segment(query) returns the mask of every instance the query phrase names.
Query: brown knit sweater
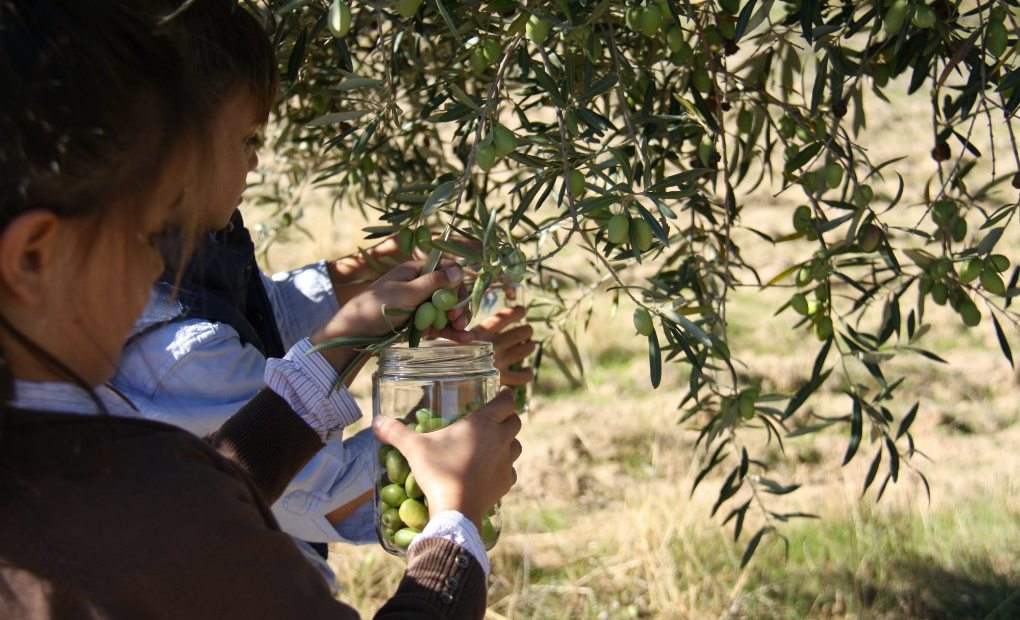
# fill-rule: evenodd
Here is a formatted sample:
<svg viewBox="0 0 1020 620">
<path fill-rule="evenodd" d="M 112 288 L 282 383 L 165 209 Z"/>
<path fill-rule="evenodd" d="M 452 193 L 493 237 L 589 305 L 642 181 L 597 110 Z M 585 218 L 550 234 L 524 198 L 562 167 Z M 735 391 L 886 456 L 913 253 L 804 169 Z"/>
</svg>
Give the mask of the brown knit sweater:
<svg viewBox="0 0 1020 620">
<path fill-rule="evenodd" d="M 147 420 L 15 410 L 4 412 L 0 433 L 0 618 L 172 618 L 176 619 L 357 618 L 357 612 L 332 598 L 324 582 L 278 527 L 268 507 L 303 464 L 321 447 L 318 437 L 276 394 L 264 389 L 206 443 L 178 428 Z M 416 547 L 398 591 L 377 614 L 376 618 L 481 618 L 485 611 L 485 578 L 479 565 L 464 549 L 448 541 L 433 538 Z"/>
</svg>

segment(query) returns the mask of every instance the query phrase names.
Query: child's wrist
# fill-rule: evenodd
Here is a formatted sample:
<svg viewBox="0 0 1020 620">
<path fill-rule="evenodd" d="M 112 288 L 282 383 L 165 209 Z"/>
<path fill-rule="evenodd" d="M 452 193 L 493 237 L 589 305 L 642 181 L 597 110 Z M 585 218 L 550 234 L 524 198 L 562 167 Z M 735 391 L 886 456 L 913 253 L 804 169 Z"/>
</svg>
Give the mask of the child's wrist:
<svg viewBox="0 0 1020 620">
<path fill-rule="evenodd" d="M 334 369 L 338 374 L 342 374 L 345 369 L 354 361 L 356 354 L 353 348 L 336 346 L 324 349 L 319 352 Z M 322 328 L 309 337 L 309 341 L 316 346 L 328 343 L 330 341 L 338 338 L 347 337 L 354 334 L 346 334 L 331 330 L 327 333 L 326 329 Z"/>
</svg>

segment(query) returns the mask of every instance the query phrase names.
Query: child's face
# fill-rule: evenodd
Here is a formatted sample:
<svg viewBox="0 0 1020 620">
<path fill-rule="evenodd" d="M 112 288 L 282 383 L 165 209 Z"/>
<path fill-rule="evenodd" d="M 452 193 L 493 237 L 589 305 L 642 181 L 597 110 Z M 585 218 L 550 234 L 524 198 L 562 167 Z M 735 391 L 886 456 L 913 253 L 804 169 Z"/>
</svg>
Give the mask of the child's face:
<svg viewBox="0 0 1020 620">
<path fill-rule="evenodd" d="M 46 315 L 41 332 L 34 338 L 91 385 L 100 385 L 112 376 L 123 344 L 146 304 L 152 287 L 164 268 L 161 252 L 155 243 L 166 229 L 167 222 L 181 206 L 193 169 L 188 154 L 180 153 L 161 173 L 147 210 L 140 219 L 117 215 L 131 209 L 130 205 L 118 205 L 112 215 L 98 222 L 61 219 L 65 241 L 64 250 L 50 276 L 42 310 Z"/>
<path fill-rule="evenodd" d="M 214 124 L 212 149 L 213 153 L 212 197 L 209 203 L 209 216 L 205 224 L 209 231 L 221 229 L 227 225 L 234 210 L 240 205 L 246 185 L 247 174 L 256 168 L 259 162 L 257 152 L 259 144 L 259 134 L 262 128 L 262 119 L 249 92 L 243 88 L 226 100 Z"/>
</svg>

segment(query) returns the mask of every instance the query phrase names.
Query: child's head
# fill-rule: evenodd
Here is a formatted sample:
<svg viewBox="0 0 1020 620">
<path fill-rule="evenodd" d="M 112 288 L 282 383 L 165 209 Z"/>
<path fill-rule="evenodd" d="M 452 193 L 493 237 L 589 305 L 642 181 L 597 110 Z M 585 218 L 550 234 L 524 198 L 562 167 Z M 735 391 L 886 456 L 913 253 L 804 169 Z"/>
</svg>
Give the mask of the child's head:
<svg viewBox="0 0 1020 620">
<path fill-rule="evenodd" d="M 69 379 L 40 348 L 92 386 L 111 375 L 122 343 L 146 301 L 152 282 L 163 269 L 156 238 L 185 202 L 185 189 L 194 183 L 195 148 L 208 114 L 194 91 L 173 44 L 161 33 L 156 20 L 130 0 L 0 0 L 0 82 L 7 87 L 0 101 L 0 315 L 0 342 L 16 376 L 34 380 Z"/>
<path fill-rule="evenodd" d="M 224 228 L 238 205 L 246 185 L 247 174 L 257 166 L 258 137 L 268 118 L 278 87 L 278 73 L 274 51 L 265 30 L 257 18 L 232 0 L 152 0 L 172 17 L 166 25 L 184 60 L 191 70 L 214 114 L 210 148 L 211 188 L 213 194 L 208 202 L 208 217 L 202 222 L 209 231 Z"/>
</svg>

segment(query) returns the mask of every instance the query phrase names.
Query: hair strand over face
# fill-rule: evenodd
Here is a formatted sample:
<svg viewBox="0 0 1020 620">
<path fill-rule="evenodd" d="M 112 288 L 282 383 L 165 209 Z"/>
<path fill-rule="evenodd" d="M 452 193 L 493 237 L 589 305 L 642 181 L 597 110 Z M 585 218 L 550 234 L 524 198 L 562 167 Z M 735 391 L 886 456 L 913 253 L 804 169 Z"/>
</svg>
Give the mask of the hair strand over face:
<svg viewBox="0 0 1020 620">
<path fill-rule="evenodd" d="M 9 88 L 0 101 L 0 234 L 20 214 L 46 209 L 61 218 L 83 218 L 99 226 L 122 224 L 127 234 L 138 234 L 137 227 L 154 206 L 152 196 L 170 161 L 187 153 L 197 151 L 212 117 L 208 99 L 199 95 L 195 80 L 166 27 L 161 29 L 156 11 L 135 0 L 0 0 L 0 82 Z M 17 342 L 50 367 L 54 361 L 67 380 L 78 383 L 79 378 L 48 352 L 26 339 L 4 318 L 7 328 L 0 330 L 4 347 Z"/>
</svg>

